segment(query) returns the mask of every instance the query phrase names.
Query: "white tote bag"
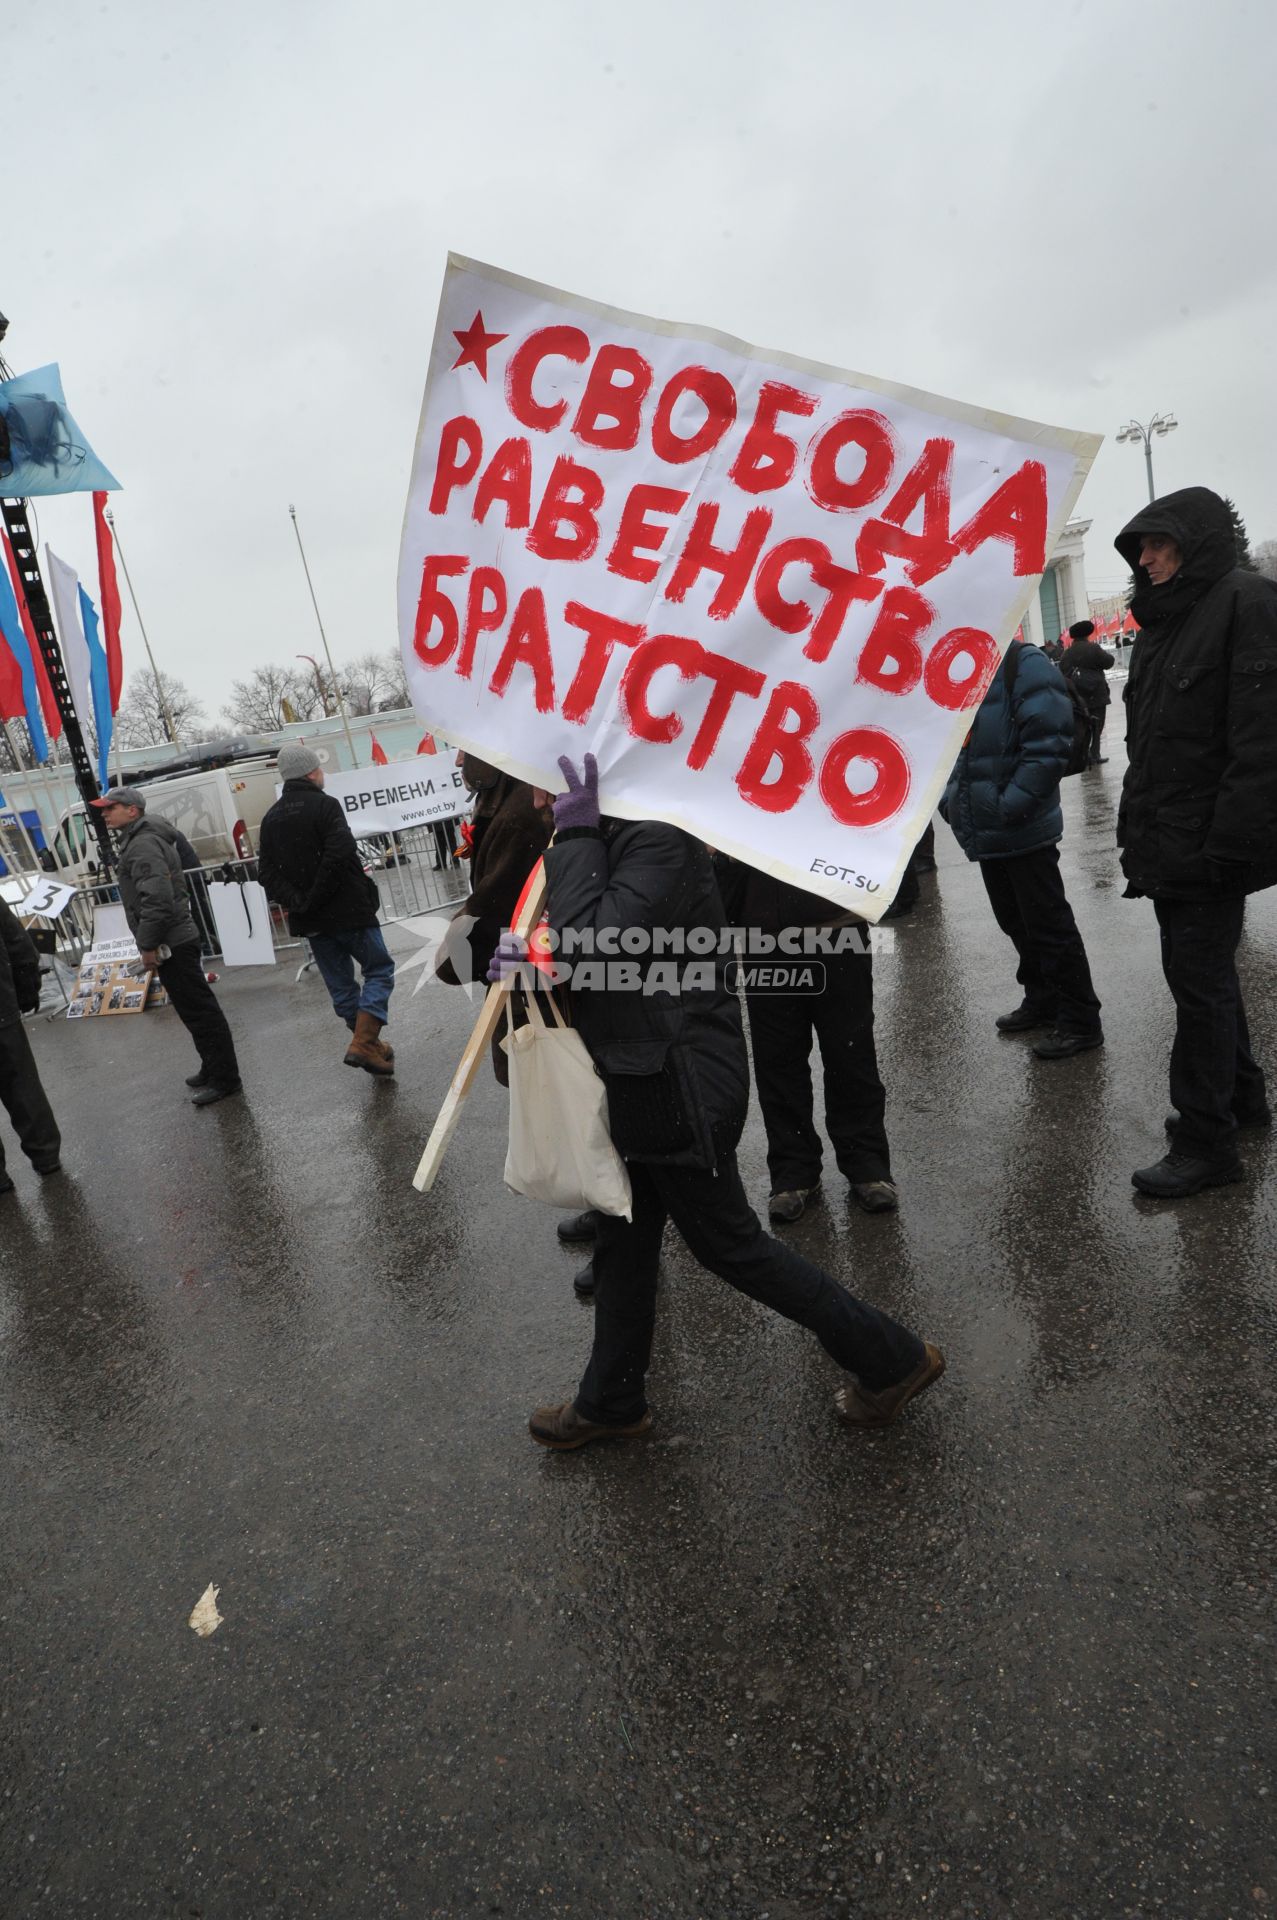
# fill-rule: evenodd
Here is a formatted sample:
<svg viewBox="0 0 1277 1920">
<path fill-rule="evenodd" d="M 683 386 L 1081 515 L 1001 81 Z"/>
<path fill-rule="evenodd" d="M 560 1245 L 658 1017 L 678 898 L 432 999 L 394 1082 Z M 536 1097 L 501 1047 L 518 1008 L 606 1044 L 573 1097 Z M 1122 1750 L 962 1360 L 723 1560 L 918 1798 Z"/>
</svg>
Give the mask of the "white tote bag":
<svg viewBox="0 0 1277 1920">
<path fill-rule="evenodd" d="M 612 1142 L 608 1128 L 606 1090 L 578 1033 L 566 1024 L 552 996 L 548 996 L 555 1024 L 545 1023 L 535 990 L 527 995 L 528 1023 L 509 1032 L 501 1042 L 509 1060 L 509 1140 L 504 1180 L 512 1190 L 567 1210 L 594 1210 L 631 1219 L 631 1188 L 628 1173 Z"/>
</svg>

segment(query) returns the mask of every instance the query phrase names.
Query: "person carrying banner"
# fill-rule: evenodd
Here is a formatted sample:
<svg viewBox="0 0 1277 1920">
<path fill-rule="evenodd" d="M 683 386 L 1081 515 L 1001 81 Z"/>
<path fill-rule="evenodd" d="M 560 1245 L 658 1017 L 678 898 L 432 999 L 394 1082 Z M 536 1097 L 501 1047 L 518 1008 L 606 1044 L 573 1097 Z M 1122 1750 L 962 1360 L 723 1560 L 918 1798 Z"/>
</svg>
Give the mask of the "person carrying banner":
<svg viewBox="0 0 1277 1920">
<path fill-rule="evenodd" d="M 200 1053 L 200 1068 L 186 1083 L 195 1090 L 193 1104 L 204 1108 L 243 1091 L 231 1029 L 205 975 L 200 954 L 199 931 L 193 918 L 177 845 L 177 831 L 165 820 L 146 816 L 146 794 L 130 787 L 115 787 L 93 801 L 109 829 L 121 836 L 117 857 L 117 880 L 126 919 L 145 966 L 155 968 L 174 1008 Z"/>
<path fill-rule="evenodd" d="M 529 1423 L 533 1440 L 549 1448 L 568 1451 L 600 1440 L 638 1437 L 652 1426 L 644 1387 L 654 1331 L 658 1257 L 665 1221 L 671 1218 L 696 1258 L 735 1288 L 811 1330 L 850 1378 L 834 1397 L 839 1419 L 857 1428 L 885 1427 L 944 1372 L 944 1355 L 764 1232 L 743 1191 L 735 1154 L 748 1107 L 748 1063 L 738 1003 L 723 984 L 721 958 L 712 969 L 714 984 L 687 984 L 682 992 L 656 986 L 655 961 L 637 961 L 642 986 L 629 991 L 605 967 L 603 985 L 570 989 L 571 1014 L 607 1089 L 609 1125 L 632 1182 L 632 1219 L 601 1216 L 595 1258 L 594 1348 L 575 1399 L 536 1409 Z M 707 849 L 686 832 L 658 822 L 601 819 L 594 757 L 586 754 L 582 778 L 561 758 L 568 790 L 554 802 L 556 840 L 544 857 L 552 931 L 632 954 L 658 932 L 665 941 L 697 931 L 720 935 L 725 920 Z M 507 933 L 491 963 L 490 977 L 500 977 L 522 954 L 522 943 Z"/>
<path fill-rule="evenodd" d="M 1099 750 L 1111 695 L 1107 675 L 1115 663 L 1115 656 L 1094 641 L 1095 625 L 1087 619 L 1069 627 L 1070 645 L 1059 664 L 1063 673 L 1076 682 L 1091 715 L 1088 766 L 1093 767 L 1106 763 Z"/>
<path fill-rule="evenodd" d="M 885 1125 L 885 1093 L 878 1070 L 874 1040 L 873 976 L 868 927 L 846 909 L 720 854 L 714 862 L 729 923 L 757 931 L 773 950 L 782 931 L 801 944 L 801 935 L 818 930 L 832 937 L 809 961 L 814 981 L 809 989 L 769 978 L 777 969 L 762 964 L 746 949 L 744 961 L 754 1075 L 768 1141 L 769 1220 L 787 1224 L 797 1221 L 821 1183 L 822 1147 L 814 1121 L 810 1056 L 814 1039 L 818 1043 L 823 1072 L 825 1126 L 839 1166 L 859 1207 L 870 1213 L 894 1212 L 898 1204 Z"/>
<path fill-rule="evenodd" d="M 353 1034 L 343 1061 L 382 1079 L 394 1076 L 394 1051 L 379 1037 L 387 1022 L 396 969 L 379 926 L 380 897 L 375 883 L 367 873 L 340 802 L 323 792 L 324 776 L 317 755 L 300 743 L 286 743 L 279 751 L 276 768 L 283 783 L 281 795 L 264 816 L 259 831 L 259 878 L 269 897 L 287 909 L 292 935 L 307 939 L 335 1012 Z M 362 976 L 362 984 L 355 979 L 356 964 Z"/>
<path fill-rule="evenodd" d="M 26 1155 L 37 1172 L 48 1176 L 59 1171 L 62 1139 L 41 1082 L 21 1015 L 37 1010 L 41 998 L 39 954 L 11 907 L 0 900 L 0 1098 Z M 0 1141 L 0 1195 L 12 1192 L 15 1184 L 6 1169 L 4 1151 Z"/>
<path fill-rule="evenodd" d="M 1013 640 L 986 692 L 949 779 L 939 808 L 969 860 L 977 861 L 998 925 L 1013 943 L 1019 958 L 1017 978 L 1025 993 L 1021 1005 L 995 1021 L 1002 1034 L 1047 1029 L 1032 1049 L 1039 1058 L 1055 1060 L 1104 1045 L 1099 1003 L 1093 986 L 1088 959 L 1060 874 L 1058 844 L 1064 830 L 1059 787 L 1072 745 L 1072 704 L 1058 668 L 1036 648 Z"/>
<path fill-rule="evenodd" d="M 1131 1174 L 1136 1189 L 1155 1198 L 1182 1198 L 1245 1178 L 1236 1150 L 1237 1129 L 1271 1125 L 1265 1077 L 1253 1054 L 1235 961 L 1248 895 L 1277 884 L 1277 584 L 1239 566 L 1229 505 L 1211 490 L 1195 487 L 1169 494 L 1140 510 L 1116 538 L 1115 546 L 1136 577 L 1131 610 L 1139 623 L 1126 690 L 1128 756 L 1116 829 L 1128 898 L 1151 897 L 1159 927 L 1163 971 L 1177 1011 L 1170 1061 L 1170 1148 L 1160 1161 Z"/>
</svg>

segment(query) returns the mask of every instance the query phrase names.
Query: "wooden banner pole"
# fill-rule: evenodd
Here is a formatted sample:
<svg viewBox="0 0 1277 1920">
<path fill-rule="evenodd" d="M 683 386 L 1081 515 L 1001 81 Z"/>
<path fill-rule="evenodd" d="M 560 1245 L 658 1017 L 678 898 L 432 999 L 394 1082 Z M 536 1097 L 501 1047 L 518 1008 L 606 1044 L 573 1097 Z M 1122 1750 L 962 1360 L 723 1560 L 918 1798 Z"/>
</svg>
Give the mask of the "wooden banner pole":
<svg viewBox="0 0 1277 1920">
<path fill-rule="evenodd" d="M 414 1189 L 424 1193 L 431 1189 L 461 1116 L 461 1112 L 508 1001 L 508 988 L 496 983 L 490 987 L 477 1020 L 470 1035 L 413 1178 Z M 543 864 L 539 861 L 529 880 L 513 920 L 512 931 L 526 938 L 540 921 L 547 893 Z"/>
</svg>

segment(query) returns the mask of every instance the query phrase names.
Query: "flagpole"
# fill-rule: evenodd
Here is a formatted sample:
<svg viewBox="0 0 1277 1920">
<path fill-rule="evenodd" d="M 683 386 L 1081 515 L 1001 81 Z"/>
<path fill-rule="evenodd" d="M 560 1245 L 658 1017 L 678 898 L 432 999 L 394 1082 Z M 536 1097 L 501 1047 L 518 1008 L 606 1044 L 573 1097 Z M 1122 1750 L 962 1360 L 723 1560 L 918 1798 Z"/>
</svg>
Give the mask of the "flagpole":
<svg viewBox="0 0 1277 1920">
<path fill-rule="evenodd" d="M 170 741 L 176 746 L 181 743 L 155 661 L 138 605 L 112 511 L 107 507 L 104 517 L 111 530 L 114 546 L 122 565 L 135 614 L 142 637 L 155 684 L 157 696 Z"/>
<path fill-rule="evenodd" d="M 358 763 L 345 702 L 338 681 L 313 586 L 297 519 L 295 506 L 290 504 L 288 509 L 292 520 L 306 578 L 330 673 L 330 677 L 341 715 L 347 744 L 351 754 L 352 769 L 357 767 Z"/>
</svg>

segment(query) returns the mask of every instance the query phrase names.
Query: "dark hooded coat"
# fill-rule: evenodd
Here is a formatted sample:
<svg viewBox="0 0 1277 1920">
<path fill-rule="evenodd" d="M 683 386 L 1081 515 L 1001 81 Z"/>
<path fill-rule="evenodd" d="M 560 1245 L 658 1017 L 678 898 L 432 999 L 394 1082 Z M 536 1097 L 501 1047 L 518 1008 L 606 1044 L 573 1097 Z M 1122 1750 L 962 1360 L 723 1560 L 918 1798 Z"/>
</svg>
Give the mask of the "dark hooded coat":
<svg viewBox="0 0 1277 1920">
<path fill-rule="evenodd" d="M 1119 534 L 1114 544 L 1136 577 L 1132 610 L 1139 624 L 1125 693 L 1129 758 L 1116 831 L 1131 893 L 1196 900 L 1255 891 L 1277 883 L 1277 585 L 1238 566 L 1231 520 L 1225 501 L 1208 489 L 1191 487 L 1150 503 Z M 1156 587 L 1137 561 L 1144 536 L 1171 537 L 1184 557 L 1178 573 Z"/>
<path fill-rule="evenodd" d="M 1072 642 L 1058 663 L 1063 674 L 1075 681 L 1093 717 L 1099 717 L 1110 703 L 1111 697 L 1107 674 L 1115 664 L 1115 656 L 1090 639 Z"/>
<path fill-rule="evenodd" d="M 16 1024 L 24 1012 L 32 1012 L 38 1007 L 41 995 L 39 955 L 28 934 L 8 905 L 0 900 L 0 1029 Z"/>
<path fill-rule="evenodd" d="M 558 934 L 588 932 L 599 944 L 595 970 L 624 964 L 629 952 L 618 940 L 627 929 L 659 930 L 673 945 L 633 961 L 643 982 L 640 989 L 612 988 L 606 975 L 594 986 L 575 955 L 569 998 L 572 1017 L 606 1086 L 612 1138 L 621 1157 L 639 1162 L 709 1167 L 735 1148 L 748 1110 L 749 1072 L 739 1002 L 723 983 L 724 955 L 698 956 L 702 941 L 681 936 L 707 929 L 719 943 L 725 914 L 707 849 L 680 829 L 650 821 L 631 823 L 605 819 L 599 827 L 561 831 L 545 856 L 550 927 Z M 664 986 L 676 969 L 681 992 Z"/>
</svg>

